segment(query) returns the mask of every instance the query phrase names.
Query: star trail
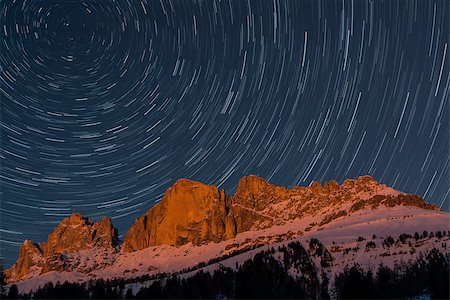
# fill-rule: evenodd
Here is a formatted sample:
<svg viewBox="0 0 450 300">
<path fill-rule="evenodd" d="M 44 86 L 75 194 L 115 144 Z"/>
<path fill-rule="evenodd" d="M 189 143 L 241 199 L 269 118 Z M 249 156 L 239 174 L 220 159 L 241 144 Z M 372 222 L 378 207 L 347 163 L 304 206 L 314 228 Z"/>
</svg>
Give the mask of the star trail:
<svg viewBox="0 0 450 300">
<path fill-rule="evenodd" d="M 345 179 L 367 174 L 399 190 L 416 194 L 446 210 L 449 204 L 449 43 L 450 5 L 449 1 L 268 1 L 237 1 L 63 0 L 59 1 L 27 0 L 1 0 L 1 150 L 0 154 L 1 208 L 1 257 L 7 267 L 17 258 L 19 245 L 25 238 L 43 242 L 56 223 L 74 211 L 96 218 L 109 215 L 122 236 L 134 220 L 157 202 L 167 188 L 181 177 L 219 186 L 232 195 L 241 176 L 256 174 L 277 185 L 307 186 L 314 180 Z"/>
</svg>

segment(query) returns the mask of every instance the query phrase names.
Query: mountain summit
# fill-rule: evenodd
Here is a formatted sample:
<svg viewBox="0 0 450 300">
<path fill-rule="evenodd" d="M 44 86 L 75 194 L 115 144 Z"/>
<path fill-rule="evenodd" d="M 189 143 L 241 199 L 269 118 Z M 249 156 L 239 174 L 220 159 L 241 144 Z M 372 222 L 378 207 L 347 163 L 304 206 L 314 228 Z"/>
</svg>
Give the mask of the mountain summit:
<svg viewBox="0 0 450 300">
<path fill-rule="evenodd" d="M 314 182 L 308 187 L 294 187 L 290 189 L 276 186 L 257 176 L 251 175 L 242 178 L 239 182 L 236 192 L 233 196 L 227 196 L 223 190 L 219 190 L 216 186 L 185 179 L 178 180 L 165 193 L 160 201 L 135 221 L 126 234 L 123 243 L 119 243 L 117 231 L 108 217 L 94 222 L 76 212 L 64 219 L 50 235 L 45 243 L 37 243 L 27 240 L 23 242 L 18 259 L 14 265 L 5 272 L 8 282 L 15 282 L 39 276 L 54 271 L 58 272 L 65 271 L 89 274 L 95 272 L 110 276 L 121 276 L 131 270 L 156 270 L 163 271 L 164 265 L 158 266 L 163 260 L 149 262 L 145 260 L 148 255 L 146 248 L 175 250 L 183 246 L 184 256 L 191 252 L 192 246 L 207 247 L 199 257 L 191 259 L 191 263 L 199 263 L 198 259 L 206 259 L 204 252 L 209 254 L 211 260 L 216 255 L 244 249 L 278 241 L 294 236 L 300 236 L 308 232 L 318 232 L 344 220 L 356 220 L 360 216 L 372 212 L 372 218 L 381 218 L 396 206 L 396 216 L 405 218 L 413 214 L 405 208 L 414 208 L 420 213 L 438 210 L 436 206 L 427 203 L 417 195 L 406 194 L 379 183 L 371 176 L 362 176 L 355 179 L 347 179 L 340 185 L 334 180 L 323 183 Z M 190 266 L 183 260 L 173 264 L 178 268 L 182 265 Z M 253 246 L 247 245 L 254 235 L 258 241 Z"/>
<path fill-rule="evenodd" d="M 226 204 L 227 198 L 224 191 L 219 191 L 217 187 L 185 179 L 180 179 L 171 187 L 166 191 L 161 201 L 153 207 L 143 216 L 137 219 L 128 231 L 125 237 L 124 246 L 124 251 L 128 252 L 142 249 L 151 246 L 165 244 L 178 246 L 191 242 L 196 245 L 206 241 L 220 241 L 225 234 L 226 230 L 226 225 L 227 206 Z"/>
<path fill-rule="evenodd" d="M 26 239 L 20 247 L 19 257 L 15 264 L 5 272 L 6 276 L 10 280 L 16 281 L 23 277 L 27 277 L 45 273 L 51 271 L 71 271 L 75 270 L 88 271 L 99 266 L 96 264 L 88 268 L 85 263 L 75 257 L 71 257 L 71 254 L 83 251 L 93 250 L 112 251 L 118 242 L 118 236 L 117 231 L 113 226 L 110 218 L 103 218 L 97 222 L 93 222 L 87 218 L 78 213 L 72 213 L 69 217 L 62 220 L 53 232 L 49 234 L 47 241 L 44 243 L 36 243 Z"/>
</svg>

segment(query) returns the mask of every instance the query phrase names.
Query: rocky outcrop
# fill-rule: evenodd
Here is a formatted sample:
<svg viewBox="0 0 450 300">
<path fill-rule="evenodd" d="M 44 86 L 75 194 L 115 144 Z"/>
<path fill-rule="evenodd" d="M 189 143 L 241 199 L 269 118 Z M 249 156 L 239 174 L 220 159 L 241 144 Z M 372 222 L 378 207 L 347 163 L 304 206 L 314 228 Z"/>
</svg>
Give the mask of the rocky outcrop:
<svg viewBox="0 0 450 300">
<path fill-rule="evenodd" d="M 256 224 L 265 224 L 264 227 L 268 227 L 274 224 L 273 219 L 258 213 L 272 203 L 276 203 L 286 199 L 288 195 L 286 187 L 277 187 L 254 175 L 251 175 L 240 180 L 236 193 L 232 198 L 228 198 L 223 190 L 219 191 L 217 187 L 185 179 L 178 180 L 172 187 L 167 190 L 161 201 L 152 208 L 143 216 L 137 219 L 126 234 L 124 242 L 124 251 L 129 252 L 163 244 L 178 246 L 188 243 L 195 245 L 211 242 L 217 242 L 235 237 L 238 233 L 250 230 Z"/>
<path fill-rule="evenodd" d="M 95 223 L 78 213 L 73 213 L 67 218 L 63 219 L 53 232 L 49 235 L 46 243 L 38 244 L 28 240 L 24 241 L 20 249 L 19 257 L 15 264 L 5 272 L 9 281 L 16 281 L 28 274 L 32 269 L 36 272 L 45 273 L 51 271 L 70 271 L 77 266 L 77 262 L 67 260 L 68 254 L 90 249 L 112 249 L 117 245 L 118 241 L 117 231 L 113 226 L 109 218 L 103 218 Z"/>
<path fill-rule="evenodd" d="M 117 244 L 118 240 L 117 231 L 113 226 L 111 220 L 105 217 L 94 223 L 92 221 L 78 213 L 72 213 L 69 218 L 64 218 L 57 227 L 48 237 L 47 241 L 43 247 L 45 255 L 49 255 L 53 253 L 73 252 L 96 247 L 112 247 Z"/>
<path fill-rule="evenodd" d="M 42 247 L 44 255 L 44 265 L 41 273 L 55 270 L 56 271 L 62 271 L 75 267 L 68 264 L 66 254 L 94 248 L 107 249 L 112 249 L 118 242 L 118 237 L 117 230 L 114 228 L 110 219 L 105 217 L 95 223 L 78 213 L 72 213 L 69 218 L 64 219 L 48 237 L 47 242 Z"/>
<path fill-rule="evenodd" d="M 349 211 L 352 212 L 364 209 L 375 209 L 382 205 L 389 207 L 400 206 L 398 205 L 409 206 L 413 206 L 425 209 L 432 210 L 438 210 L 438 207 L 432 204 L 426 203 L 420 196 L 416 195 L 404 194 L 399 195 L 395 196 L 386 195 L 388 196 L 377 195 L 367 200 L 360 200 L 356 202 L 351 206 Z"/>
<path fill-rule="evenodd" d="M 30 273 L 35 270 L 39 271 L 43 267 L 44 263 L 44 258 L 42 250 L 38 244 L 30 240 L 25 240 L 20 247 L 18 260 L 16 262 L 13 266 L 5 271 L 5 276 L 7 280 L 12 282 L 24 277 Z"/>
<path fill-rule="evenodd" d="M 231 205 L 240 205 L 249 209 L 260 211 L 264 210 L 269 205 L 277 203 L 287 199 L 289 195 L 287 188 L 274 186 L 266 181 L 264 179 L 254 175 L 248 176 L 240 179 L 235 195 L 232 198 Z"/>
<path fill-rule="evenodd" d="M 289 193 L 285 187 L 278 187 L 265 181 L 264 179 L 254 175 L 248 176 L 240 179 L 235 195 L 230 200 L 229 207 L 230 215 L 234 222 L 233 226 L 235 229 L 236 234 L 250 230 L 256 227 L 260 229 L 270 227 L 279 223 L 272 215 L 263 213 L 267 208 L 288 199 Z"/>
<path fill-rule="evenodd" d="M 206 185 L 198 182 L 182 179 L 176 182 L 173 186 L 166 191 L 161 201 L 152 208 L 143 216 L 137 219 L 126 234 L 124 242 L 124 251 L 128 252 L 145 248 L 151 246 L 165 244 L 179 246 L 190 242 L 196 245 L 206 242 L 222 240 L 226 234 L 227 199 L 224 191 L 219 191 L 218 188 L 212 185 Z"/>
</svg>

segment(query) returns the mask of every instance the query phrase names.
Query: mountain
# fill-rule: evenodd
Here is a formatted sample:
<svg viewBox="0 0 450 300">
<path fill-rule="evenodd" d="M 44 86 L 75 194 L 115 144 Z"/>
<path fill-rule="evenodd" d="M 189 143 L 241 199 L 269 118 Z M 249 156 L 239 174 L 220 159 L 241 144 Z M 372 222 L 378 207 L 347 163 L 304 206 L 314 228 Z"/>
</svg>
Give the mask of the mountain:
<svg viewBox="0 0 450 300">
<path fill-rule="evenodd" d="M 370 251 L 361 244 L 364 240 L 373 240 L 374 245 L 389 236 L 400 236 L 406 233 L 411 237 L 416 232 L 448 231 L 449 215 L 415 195 L 400 192 L 378 182 L 370 176 L 362 176 L 356 179 L 347 179 L 340 185 L 335 181 L 313 183 L 308 187 L 296 187 L 289 189 L 272 185 L 260 177 L 251 175 L 240 179 L 235 195 L 229 196 L 215 186 L 184 179 L 179 180 L 165 192 L 161 200 L 135 221 L 126 234 L 123 243 L 118 240 L 116 230 L 109 219 L 105 218 L 95 223 L 75 213 L 62 221 L 42 245 L 27 240 L 22 244 L 17 262 L 5 272 L 8 282 L 17 284 L 22 291 L 28 291 L 49 282 L 65 281 L 82 282 L 98 278 L 108 279 L 123 278 L 136 281 L 138 277 L 159 276 L 163 274 L 186 273 L 201 269 L 213 270 L 221 265 L 233 266 L 250 258 L 264 247 L 279 247 L 293 241 L 304 242 L 312 238 L 319 238 L 332 253 L 334 261 L 331 272 L 339 272 L 346 264 L 357 261 L 368 266 L 382 262 L 392 265 L 396 262 L 415 258 L 422 252 L 434 247 L 447 250 L 448 234 L 443 240 L 429 239 L 410 242 L 406 250 L 398 243 L 398 251 L 385 251 L 384 246 L 377 251 Z M 340 254 L 355 248 L 353 257 Z"/>
<path fill-rule="evenodd" d="M 107 252 L 113 252 L 115 247 L 118 243 L 118 235 L 109 218 L 103 218 L 95 223 L 78 213 L 73 213 L 67 218 L 63 219 L 53 232 L 48 237 L 46 243 L 36 243 L 29 240 L 25 240 L 20 248 L 18 260 L 10 268 L 5 271 L 6 275 L 9 281 L 15 281 L 25 278 L 31 277 L 51 271 L 79 271 L 88 272 L 107 264 Z M 83 251 L 86 253 L 90 250 L 96 253 L 105 252 L 103 256 L 93 258 L 89 256 L 83 257 L 71 255 Z M 93 264 L 88 263 L 92 258 Z"/>
<path fill-rule="evenodd" d="M 166 244 L 168 245 L 179 246 L 190 242 L 195 245 L 199 245 L 203 242 L 216 241 L 220 241 L 224 238 L 226 230 L 227 203 L 227 198 L 224 191 L 219 191 L 217 187 L 207 185 L 189 180 L 181 179 L 166 191 L 161 201 L 152 208 L 143 216 L 137 219 L 128 231 L 125 237 L 124 244 L 124 251 L 129 252 L 146 248 L 150 246 Z"/>
<path fill-rule="evenodd" d="M 369 207 L 373 209 L 381 205 L 391 206 L 400 205 L 416 206 L 422 208 L 436 210 L 435 206 L 425 203 L 419 196 L 400 193 L 377 182 L 370 176 L 362 176 L 355 180 L 346 180 L 341 186 L 335 181 L 326 182 L 322 188 L 320 182 L 315 182 L 309 187 L 296 187 L 290 190 L 283 187 L 277 187 L 254 175 L 241 178 L 234 196 L 228 197 L 225 192 L 212 185 L 207 185 L 197 182 L 184 179 L 179 180 L 170 188 L 165 193 L 161 201 L 152 208 L 143 216 L 137 219 L 125 236 L 124 247 L 125 253 L 143 249 L 150 246 L 165 245 L 179 246 L 189 243 L 196 245 L 211 242 L 217 242 L 234 238 L 237 234 L 251 230 L 258 230 L 278 225 L 282 225 L 289 221 L 307 216 L 311 217 L 319 214 L 325 217 L 317 224 L 311 224 L 311 228 L 321 226 L 350 212 L 354 212 Z"/>
</svg>

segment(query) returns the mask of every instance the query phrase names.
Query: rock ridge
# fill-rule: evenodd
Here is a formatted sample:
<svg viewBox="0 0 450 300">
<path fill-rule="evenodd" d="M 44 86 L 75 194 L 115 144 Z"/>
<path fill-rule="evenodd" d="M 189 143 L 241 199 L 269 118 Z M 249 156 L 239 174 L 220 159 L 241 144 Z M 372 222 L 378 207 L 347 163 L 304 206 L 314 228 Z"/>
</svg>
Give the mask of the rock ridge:
<svg viewBox="0 0 450 300">
<path fill-rule="evenodd" d="M 134 252 L 151 246 L 166 245 L 177 247 L 187 244 L 198 245 L 232 239 L 240 233 L 252 230 L 261 230 L 277 225 L 284 225 L 297 219 L 308 218 L 312 221 L 305 230 L 318 229 L 337 219 L 342 218 L 364 209 L 374 209 L 378 207 L 411 206 L 432 210 L 439 210 L 436 206 L 427 203 L 419 196 L 400 192 L 377 182 L 372 176 L 361 176 L 355 179 L 347 179 L 341 184 L 334 180 L 326 181 L 323 185 L 319 182 L 312 182 L 310 186 L 289 188 L 276 186 L 255 175 L 241 177 L 234 196 L 227 196 L 224 190 L 215 186 L 187 179 L 179 179 L 165 192 L 161 200 L 143 215 L 137 218 L 126 234 L 121 248 L 123 252 Z M 120 249 L 117 232 L 110 219 L 106 217 L 94 222 L 78 213 L 73 213 L 67 218 L 63 219 L 47 239 L 46 243 L 36 243 L 26 239 L 20 247 L 18 260 L 4 273 L 10 283 L 32 276 L 52 271 L 72 271 L 87 272 L 114 263 L 114 254 Z M 86 256 L 95 256 L 90 262 L 81 261 L 79 251 L 94 251 Z"/>
<path fill-rule="evenodd" d="M 212 242 L 218 242 L 234 238 L 237 234 L 251 230 L 257 230 L 284 224 L 288 221 L 325 212 L 329 212 L 326 223 L 355 211 L 366 208 L 374 208 L 380 206 L 409 205 L 429 209 L 437 209 L 434 205 L 427 204 L 420 196 L 404 194 L 377 182 L 373 177 L 367 175 L 352 179 L 346 179 L 340 186 L 336 180 L 326 181 L 323 186 L 320 182 L 314 182 L 308 187 L 294 187 L 290 189 L 279 187 L 269 183 L 264 179 L 255 175 L 241 177 L 234 195 L 230 197 L 213 185 L 208 185 L 187 179 L 180 179 L 170 188 L 166 192 L 161 201 L 136 220 L 127 233 L 124 242 L 124 252 L 130 252 L 164 244 L 175 246 L 180 246 L 189 243 L 196 245 Z M 333 212 L 331 210 L 338 210 L 340 214 Z"/>
</svg>

